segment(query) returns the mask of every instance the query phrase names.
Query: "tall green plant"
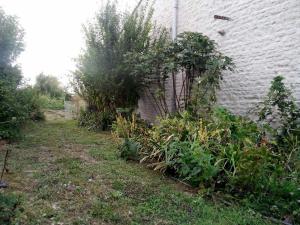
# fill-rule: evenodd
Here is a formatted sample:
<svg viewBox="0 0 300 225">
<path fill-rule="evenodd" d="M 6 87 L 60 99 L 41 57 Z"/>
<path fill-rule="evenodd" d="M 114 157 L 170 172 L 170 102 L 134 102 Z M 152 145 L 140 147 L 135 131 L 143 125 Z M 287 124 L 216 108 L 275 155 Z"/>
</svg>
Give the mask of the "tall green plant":
<svg viewBox="0 0 300 225">
<path fill-rule="evenodd" d="M 267 95 L 263 103 L 260 104 L 259 119 L 261 121 L 263 121 L 271 125 L 274 121 L 275 122 L 279 123 L 281 129 L 279 135 L 282 136 L 293 133 L 300 135 L 300 111 L 298 107 L 295 102 L 295 100 L 290 89 L 285 86 L 284 82 L 284 77 L 280 76 L 276 76 L 272 81 L 271 86 Z"/>
<path fill-rule="evenodd" d="M 174 44 L 175 54 L 176 52 L 176 60 L 180 67 L 185 73 L 182 88 L 179 94 L 179 98 L 183 97 L 185 109 L 190 108 L 194 111 L 196 111 L 201 107 L 209 107 L 210 109 L 211 102 L 216 102 L 216 89 L 219 89 L 219 84 L 222 77 L 222 72 L 226 70 L 233 70 L 233 64 L 231 58 L 225 56 L 217 50 L 217 46 L 215 42 L 204 35 L 200 33 L 190 32 L 185 32 L 178 35 L 177 39 Z M 192 96 L 194 93 L 194 100 Z"/>
<path fill-rule="evenodd" d="M 36 79 L 35 89 L 37 89 L 41 94 L 46 95 L 53 98 L 59 98 L 63 96 L 63 89 L 60 85 L 60 83 L 57 78 L 57 77 L 49 75 L 46 75 L 42 73 L 38 75 Z"/>
<path fill-rule="evenodd" d="M 43 116 L 40 110 L 40 104 L 37 93 L 31 87 L 20 87 L 21 85 L 25 86 L 22 82 L 22 77 L 20 68 L 15 63 L 15 61 L 18 56 L 24 49 L 23 38 L 24 32 L 15 16 L 6 15 L 0 7 L 0 139 L 12 139 L 19 135 L 20 127 L 26 119 L 41 119 Z"/>
<path fill-rule="evenodd" d="M 172 78 L 175 98 L 175 111 L 179 111 L 188 110 L 192 111 L 196 114 L 203 114 L 212 108 L 212 104 L 216 102 L 216 90 L 219 89 L 220 81 L 222 78 L 222 72 L 226 70 L 233 70 L 234 66 L 231 59 L 220 53 L 217 49 L 216 43 L 200 33 L 192 32 L 186 32 L 179 34 L 176 40 L 172 43 L 168 38 L 168 34 L 164 31 L 154 38 L 148 50 L 128 59 L 133 63 L 129 64 L 134 68 L 132 72 L 140 74 L 144 82 L 146 89 L 156 104 L 158 110 L 162 116 L 169 115 L 169 109 L 166 98 L 166 84 L 167 80 Z M 182 86 L 178 92 L 175 78 L 182 73 Z"/>
<path fill-rule="evenodd" d="M 18 23 L 17 19 L 12 16 L 6 15 L 4 11 L 0 7 L 0 139 L 6 138 L 10 138 L 16 135 L 20 121 L 20 117 L 22 117 L 21 105 L 16 101 L 17 88 L 20 84 L 22 79 L 21 72 L 18 66 L 14 65 L 14 62 L 17 57 L 23 50 L 23 30 Z"/>
<path fill-rule="evenodd" d="M 126 61 L 132 75 L 137 78 L 140 87 L 140 91 L 146 92 L 147 96 L 155 102 L 156 108 L 160 115 L 160 116 L 164 116 L 168 114 L 169 110 L 166 99 L 166 81 L 169 77 L 170 73 L 176 69 L 172 67 L 176 65 L 170 61 L 170 54 L 172 54 L 169 48 L 171 43 L 168 32 L 165 29 L 161 28 L 159 29 L 155 29 L 154 35 L 151 38 L 148 49 L 147 47 L 141 52 L 132 52 L 127 54 L 127 59 Z"/>
<path fill-rule="evenodd" d="M 123 16 L 118 12 L 115 3 L 109 3 L 96 15 L 95 22 L 84 27 L 86 36 L 86 49 L 83 55 L 79 56 L 77 69 L 74 74 L 76 91 L 80 93 L 87 101 L 91 111 L 108 112 L 115 114 L 117 108 L 132 107 L 136 106 L 139 96 L 139 77 L 132 75 L 125 63 L 126 54 L 130 52 L 140 52 L 147 48 L 149 43 L 149 36 L 151 29 L 151 22 L 152 11 L 146 11 L 145 7 L 132 14 L 134 15 L 127 14 Z"/>
</svg>

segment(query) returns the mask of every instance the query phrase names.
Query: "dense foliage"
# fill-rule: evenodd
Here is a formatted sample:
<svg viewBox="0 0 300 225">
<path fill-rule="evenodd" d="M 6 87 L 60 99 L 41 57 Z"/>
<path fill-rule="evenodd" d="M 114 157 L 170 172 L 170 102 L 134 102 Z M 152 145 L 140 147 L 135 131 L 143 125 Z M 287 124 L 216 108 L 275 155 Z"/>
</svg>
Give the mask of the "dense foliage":
<svg viewBox="0 0 300 225">
<path fill-rule="evenodd" d="M 12 220 L 17 212 L 19 211 L 18 207 L 20 203 L 20 201 L 18 197 L 14 195 L 5 195 L 1 193 L 0 194 L 0 224 L 5 225 L 7 225 L 12 224 Z"/>
<path fill-rule="evenodd" d="M 198 114 L 210 111 L 212 106 L 216 101 L 216 91 L 220 86 L 220 81 L 222 78 L 222 72 L 228 70 L 233 70 L 234 65 L 231 58 L 225 56 L 217 50 L 217 46 L 215 42 L 202 34 L 194 32 L 185 32 L 178 35 L 175 41 L 171 42 L 165 30 L 161 30 L 153 37 L 149 48 L 140 53 L 129 53 L 127 61 L 133 75 L 140 77 L 140 85 L 153 101 L 161 117 L 167 115 L 171 112 L 183 111 L 187 109 L 195 114 Z M 166 84 L 171 78 L 174 94 L 174 105 L 172 111 L 167 103 L 167 95 Z M 178 91 L 176 79 L 181 72 L 182 83 Z"/>
<path fill-rule="evenodd" d="M 300 110 L 297 106 L 294 99 L 291 91 L 285 86 L 284 82 L 284 78 L 281 76 L 276 76 L 273 80 L 269 92 L 264 101 L 263 104 L 258 105 L 259 113 L 259 121 L 265 124 L 269 125 L 273 127 L 278 128 L 275 135 L 277 140 L 280 145 L 289 145 L 288 142 L 295 138 L 300 137 Z"/>
<path fill-rule="evenodd" d="M 133 107 L 137 104 L 139 87 L 136 78 L 130 75 L 124 62 L 126 53 L 131 52 L 140 52 L 148 47 L 150 28 L 151 30 L 150 21 L 152 11 L 146 13 L 145 9 L 139 10 L 132 15 L 127 15 L 123 16 L 117 12 L 115 3 L 108 3 L 104 9 L 96 16 L 95 23 L 91 23 L 84 27 L 86 38 L 86 48 L 84 53 L 78 60 L 78 64 L 77 69 L 74 74 L 74 84 L 76 92 L 83 96 L 89 105 L 87 113 L 92 114 L 91 117 L 100 116 L 98 119 L 107 118 L 106 114 L 110 114 L 115 115 L 117 108 L 128 108 Z M 112 121 L 108 122 L 111 126 Z"/>
<path fill-rule="evenodd" d="M 180 34 L 174 42 L 170 40 L 168 32 L 164 29 L 154 27 L 151 21 L 152 11 L 144 8 L 131 15 L 127 15 L 122 19 L 121 15 L 117 13 L 115 5 L 108 3 L 96 19 L 96 23 L 85 28 L 87 42 L 85 54 L 78 59 L 78 68 L 75 74 L 75 88 L 87 101 L 89 105 L 88 113 L 93 114 L 89 118 L 107 118 L 105 114 L 116 114 L 118 108 L 135 108 L 141 92 L 148 93 L 155 103 L 160 116 L 164 116 L 173 111 L 192 110 L 196 115 L 201 111 L 208 111 L 216 100 L 215 95 L 222 77 L 221 72 L 225 70 L 233 70 L 232 60 L 217 51 L 216 43 L 200 33 L 187 32 Z M 166 84 L 172 77 L 175 97 L 173 110 L 168 106 L 167 101 Z M 181 89 L 177 94 L 175 78 L 181 72 L 183 81 Z M 198 107 L 200 103 L 203 107 Z M 201 104 L 198 100 L 202 99 Z"/>
<path fill-rule="evenodd" d="M 188 111 L 184 111 L 175 116 L 170 116 L 163 118 L 151 128 L 134 117 L 128 119 L 118 116 L 113 128 L 116 135 L 125 138 L 124 143 L 120 146 L 121 156 L 128 159 L 138 160 L 152 168 L 176 177 L 194 186 L 198 186 L 207 193 L 231 193 L 230 199 L 238 199 L 265 214 L 284 219 L 299 221 L 300 217 L 299 205 L 300 193 L 299 189 L 300 181 L 300 161 L 299 124 L 299 117 L 295 117 L 293 129 L 288 129 L 287 124 L 282 122 L 279 130 L 289 130 L 289 134 L 280 132 L 280 135 L 267 124 L 256 123 L 244 117 L 234 115 L 222 108 L 215 108 L 211 114 L 199 117 Z M 281 78 L 277 77 L 273 80 L 267 99 L 273 99 L 274 93 L 278 96 L 282 96 L 282 90 L 291 93 L 284 85 Z M 293 115 L 298 109 L 296 105 L 290 98 L 280 98 L 281 102 L 288 102 L 289 107 L 284 107 L 285 115 Z M 260 105 L 262 115 L 269 106 L 270 101 L 265 101 Z M 277 114 L 277 120 L 283 119 L 282 114 Z M 293 138 L 289 137 L 293 130 Z M 278 137 L 288 141 L 283 142 Z"/>
<path fill-rule="evenodd" d="M 62 97 L 64 93 L 62 88 L 60 85 L 60 83 L 56 77 L 50 75 L 46 75 L 42 73 L 38 75 L 36 79 L 35 89 L 37 89 L 37 91 L 43 95 L 49 96 L 52 98 L 58 98 Z"/>
<path fill-rule="evenodd" d="M 118 13 L 114 4 L 108 3 L 96 18 L 96 22 L 85 27 L 86 37 L 86 51 L 78 60 L 78 68 L 75 74 L 75 90 L 86 99 L 89 106 L 87 111 L 83 111 L 78 124 L 94 129 L 108 129 L 112 123 L 114 134 L 125 141 L 120 145 L 120 157 L 142 162 L 151 168 L 164 172 L 196 187 L 201 187 L 201 191 L 210 194 L 222 193 L 234 200 L 239 200 L 264 213 L 282 219 L 300 221 L 299 202 L 300 196 L 299 185 L 300 154 L 299 133 L 299 110 L 291 95 L 291 91 L 284 86 L 283 78 L 279 76 L 274 78 L 269 93 L 259 107 L 258 121 L 253 121 L 248 118 L 234 115 L 225 109 L 216 107 L 216 92 L 220 87 L 223 72 L 233 70 L 234 65 L 231 59 L 218 51 L 216 43 L 201 33 L 187 32 L 179 34 L 176 40 L 170 41 L 168 33 L 164 28 L 157 29 L 150 23 L 152 11 L 146 13 L 145 9 L 123 17 Z M 145 122 L 138 119 L 134 114 L 127 116 L 136 106 L 141 92 L 146 92 L 155 104 L 161 118 L 151 127 Z M 174 106 L 167 104 L 166 82 L 173 81 Z M 175 81 L 179 74 L 183 80 L 182 85 L 179 91 Z M 119 109 L 129 108 L 126 112 Z"/>
<path fill-rule="evenodd" d="M 41 119 L 43 116 L 40 110 L 38 96 L 34 89 L 27 87 L 20 87 L 22 83 L 21 69 L 14 63 L 17 57 L 22 51 L 24 46 L 23 43 L 23 29 L 20 27 L 16 18 L 12 16 L 6 15 L 2 9 L 0 9 L 0 139 L 10 139 L 18 136 L 19 128 L 24 121 L 28 119 Z"/>
<path fill-rule="evenodd" d="M 67 94 L 65 92 L 61 86 L 61 84 L 57 78 L 57 77 L 49 75 L 46 75 L 42 73 L 37 76 L 35 86 L 34 84 L 34 89 L 36 90 L 39 95 L 41 106 L 44 109 L 59 110 L 64 109 L 64 99 Z"/>
<path fill-rule="evenodd" d="M 39 98 L 41 103 L 41 107 L 44 109 L 57 110 L 63 110 L 64 108 L 64 100 L 63 96 L 59 98 L 51 97 L 48 95 L 43 95 L 39 93 Z"/>
</svg>

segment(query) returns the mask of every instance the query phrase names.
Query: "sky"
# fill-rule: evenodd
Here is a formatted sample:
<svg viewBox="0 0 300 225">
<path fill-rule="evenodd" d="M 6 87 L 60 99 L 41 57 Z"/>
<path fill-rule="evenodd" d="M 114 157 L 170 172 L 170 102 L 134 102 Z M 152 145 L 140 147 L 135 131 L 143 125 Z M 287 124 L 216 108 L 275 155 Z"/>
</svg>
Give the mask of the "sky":
<svg viewBox="0 0 300 225">
<path fill-rule="evenodd" d="M 24 78 L 31 84 L 35 83 L 35 78 L 40 72 L 57 76 L 64 86 L 67 86 L 71 73 L 75 68 L 75 64 L 74 60 L 80 53 L 84 47 L 84 36 L 82 30 L 82 25 L 91 20 L 99 9 L 104 4 L 104 0 L 0 0 L 0 5 L 7 14 L 14 15 L 19 18 L 19 22 L 25 31 L 25 50 L 20 56 L 17 62 L 22 68 Z M 125 10 L 133 10 L 139 0 L 119 0 L 119 9 L 123 11 Z"/>
</svg>

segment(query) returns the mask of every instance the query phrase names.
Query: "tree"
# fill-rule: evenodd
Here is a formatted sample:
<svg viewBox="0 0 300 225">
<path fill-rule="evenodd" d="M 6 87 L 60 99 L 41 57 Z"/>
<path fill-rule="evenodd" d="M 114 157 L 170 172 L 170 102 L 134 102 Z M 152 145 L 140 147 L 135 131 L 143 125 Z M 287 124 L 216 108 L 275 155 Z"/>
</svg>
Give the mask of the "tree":
<svg viewBox="0 0 300 225">
<path fill-rule="evenodd" d="M 24 32 L 23 30 L 18 23 L 17 18 L 13 16 L 7 15 L 4 12 L 0 7 L 0 33 L 1 37 L 0 42 L 0 66 L 1 68 L 6 67 L 12 64 L 19 55 L 24 49 L 24 45 L 23 40 Z"/>
<path fill-rule="evenodd" d="M 135 54 L 128 54 L 127 64 L 131 67 L 131 72 L 138 75 L 143 84 L 144 89 L 146 89 L 153 101 L 161 116 L 166 116 L 170 113 L 166 98 L 166 83 L 168 79 L 172 78 L 173 82 L 174 100 L 174 111 L 183 111 L 188 110 L 194 114 L 200 116 L 206 115 L 212 108 L 216 101 L 216 93 L 220 86 L 220 82 L 222 79 L 222 72 L 228 70 L 233 70 L 234 66 L 232 59 L 224 55 L 218 51 L 216 43 L 203 34 L 195 32 L 185 32 L 178 35 L 175 41 L 171 42 L 168 38 L 167 34 L 162 30 L 156 36 L 151 39 L 150 47 L 143 52 Z M 175 75 L 181 74 L 183 80 L 179 92 L 176 89 Z"/>
<path fill-rule="evenodd" d="M 63 94 L 63 90 L 60 85 L 60 83 L 56 77 L 50 75 L 46 75 L 42 73 L 37 76 L 36 81 L 35 87 L 41 94 L 50 96 L 50 97 L 54 98 L 58 98 L 62 96 Z"/>
<path fill-rule="evenodd" d="M 95 22 L 84 26 L 84 30 L 86 38 L 86 48 L 84 52 L 77 60 L 77 69 L 74 73 L 74 83 L 75 91 L 85 98 L 88 104 L 88 111 L 100 114 L 102 118 L 104 114 L 108 114 L 113 118 L 117 111 L 117 108 L 134 108 L 137 104 L 139 97 L 139 81 L 138 77 L 133 76 L 125 61 L 127 53 L 132 52 L 141 52 L 148 47 L 150 39 L 152 10 L 146 12 L 145 8 L 141 8 L 132 15 L 130 14 L 121 15 L 117 10 L 115 3 L 109 3 L 96 15 Z"/>
<path fill-rule="evenodd" d="M 0 122 L 1 126 L 0 131 L 0 139 L 9 137 L 13 131 L 12 132 L 12 127 L 16 126 L 17 121 L 13 118 L 20 116 L 18 110 L 19 106 L 16 102 L 15 99 L 17 88 L 20 83 L 22 78 L 21 73 L 19 67 L 13 64 L 18 55 L 23 51 L 24 44 L 23 43 L 23 29 L 20 27 L 16 18 L 12 16 L 6 15 L 4 11 L 0 7 Z"/>
<path fill-rule="evenodd" d="M 23 121 L 24 121 L 28 118 L 35 118 L 39 114 L 38 118 L 42 117 L 39 107 L 37 96 L 34 91 L 29 88 L 21 88 L 19 87 L 22 81 L 22 74 L 20 68 L 14 63 L 20 53 L 24 50 L 24 45 L 23 40 L 24 32 L 18 22 L 16 17 L 8 15 L 0 8 L 0 139 L 10 139 L 16 137 L 19 132 L 19 128 Z"/>
</svg>

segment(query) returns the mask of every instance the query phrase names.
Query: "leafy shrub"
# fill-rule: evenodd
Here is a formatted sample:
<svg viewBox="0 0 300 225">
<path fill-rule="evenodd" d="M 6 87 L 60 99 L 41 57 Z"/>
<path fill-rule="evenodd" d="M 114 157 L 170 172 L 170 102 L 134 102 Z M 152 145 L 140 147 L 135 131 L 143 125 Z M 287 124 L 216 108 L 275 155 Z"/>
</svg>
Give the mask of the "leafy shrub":
<svg viewBox="0 0 300 225">
<path fill-rule="evenodd" d="M 128 160 L 138 160 L 139 156 L 138 155 L 138 151 L 140 146 L 138 145 L 140 144 L 130 139 L 126 138 L 125 138 L 123 143 L 119 146 L 120 156 L 125 159 Z"/>
<path fill-rule="evenodd" d="M 41 109 L 41 100 L 38 94 L 34 89 L 30 87 L 25 88 L 18 89 L 14 92 L 14 96 L 7 94 L 4 99 L 6 99 L 1 107 L 3 111 L 2 110 L 0 114 L 1 120 L 4 120 L 4 122 L 0 122 L 1 123 L 0 130 L 0 139 L 13 139 L 17 138 L 20 134 L 20 128 L 27 120 L 31 120 L 35 121 L 44 120 L 44 115 Z M 9 107 L 5 104 L 9 103 Z"/>
<path fill-rule="evenodd" d="M 148 123 L 145 121 L 141 119 L 134 113 L 132 113 L 131 116 L 125 117 L 120 114 L 117 115 L 115 121 L 113 122 L 112 129 L 113 133 L 115 137 L 124 138 L 128 138 L 140 136 L 140 137 L 145 136 L 147 136 L 147 132 L 149 127 L 150 127 Z"/>
<path fill-rule="evenodd" d="M 117 108 L 128 108 L 136 106 L 139 98 L 139 92 L 141 87 L 139 76 L 132 76 L 125 61 L 127 52 L 141 52 L 145 50 L 149 44 L 150 39 L 152 10 L 146 12 L 145 8 L 141 7 L 132 14 L 122 14 L 117 11 L 116 2 L 108 2 L 100 12 L 96 14 L 95 22 L 89 23 L 84 30 L 86 38 L 86 47 L 84 52 L 78 59 L 77 69 L 74 73 L 74 83 L 75 91 L 84 97 L 89 107 L 93 109 L 90 115 L 97 124 L 93 125 L 89 123 L 89 126 L 102 127 L 103 122 L 98 122 L 104 120 L 111 123 L 104 126 L 110 126 L 117 112 Z M 101 116 L 96 119 L 95 116 Z"/>
<path fill-rule="evenodd" d="M 34 121 L 38 121 L 46 119 L 45 118 L 44 114 L 42 111 L 42 100 L 39 95 L 35 89 L 31 87 L 26 87 L 28 88 L 19 89 L 17 97 L 17 100 L 22 107 L 23 105 L 23 110 L 26 115 L 24 116 L 26 119 L 30 119 Z"/>
<path fill-rule="evenodd" d="M 24 33 L 16 18 L 5 14 L 3 10 L 0 7 L 0 86 L 0 139 L 13 139 L 19 136 L 21 126 L 26 120 L 31 119 L 36 120 L 43 119 L 43 115 L 40 109 L 40 102 L 37 94 L 31 87 L 21 87 L 22 83 L 22 77 L 20 68 L 15 63 L 17 56 L 22 52 L 24 47 L 23 42 L 23 37 Z"/>
<path fill-rule="evenodd" d="M 14 195 L 5 195 L 2 193 L 0 193 L 0 224 L 4 225 L 8 225 L 12 224 L 12 221 L 16 213 L 17 208 L 20 203 L 20 201 L 18 197 Z"/>
<path fill-rule="evenodd" d="M 54 98 L 47 95 L 40 95 L 40 99 L 42 107 L 43 108 L 45 109 L 60 110 L 64 109 L 64 102 L 63 98 Z"/>
<path fill-rule="evenodd" d="M 112 128 L 113 131 L 116 136 L 122 138 L 128 138 L 132 136 L 133 134 L 133 133 L 137 127 L 137 123 L 136 116 L 135 114 L 132 114 L 131 120 L 126 118 L 119 114 L 116 118 L 116 121 L 113 123 Z"/>
<path fill-rule="evenodd" d="M 80 113 L 79 119 L 78 120 L 78 124 L 79 126 L 88 128 L 90 130 L 98 131 L 102 131 L 109 130 L 111 127 L 112 122 L 114 119 L 114 115 L 108 112 L 104 112 L 100 111 L 100 112 L 95 111 L 91 111 L 87 110 L 86 111 L 82 110 Z"/>
<path fill-rule="evenodd" d="M 37 91 L 43 95 L 45 95 L 55 99 L 55 98 L 59 99 L 59 98 L 63 97 L 63 90 L 60 86 L 60 82 L 58 80 L 55 76 L 47 75 L 45 75 L 42 73 L 38 75 L 36 79 L 36 83 L 34 87 Z"/>
<path fill-rule="evenodd" d="M 247 197 L 252 207 L 272 215 L 282 217 L 286 215 L 291 215 L 298 220 L 299 216 L 298 204 L 299 196 L 299 178 L 296 165 L 299 165 L 299 158 L 292 163 L 288 161 L 286 157 L 280 154 L 276 142 L 265 135 L 267 127 L 262 127 L 247 118 L 233 115 L 223 108 L 216 108 L 213 113 L 208 119 L 196 119 L 188 112 L 162 119 L 150 129 L 145 127 L 139 132 L 126 132 L 126 139 L 124 144 L 121 148 L 125 155 L 133 159 L 138 159 L 152 168 L 177 177 L 195 186 L 205 187 L 209 190 L 219 191 L 232 194 L 241 199 Z M 129 130 L 130 121 L 126 120 L 125 130 Z M 294 154 L 299 154 L 298 149 L 294 149 Z M 287 163 L 293 165 L 287 168 Z M 265 210 L 270 208 L 274 206 L 272 210 Z"/>
<path fill-rule="evenodd" d="M 258 113 L 260 123 L 267 124 L 276 128 L 273 132 L 273 136 L 274 136 L 278 145 L 277 151 L 278 149 L 282 155 L 283 155 L 287 158 L 291 159 L 291 157 L 294 153 L 299 152 L 300 146 L 299 142 L 300 138 L 300 110 L 295 101 L 291 91 L 285 86 L 284 82 L 284 78 L 281 76 L 277 76 L 272 80 L 271 86 L 267 95 L 264 101 L 258 105 L 259 112 Z"/>
<path fill-rule="evenodd" d="M 205 150 L 197 140 L 192 143 L 187 141 L 181 142 L 174 141 L 167 147 L 170 149 L 165 149 L 166 159 L 166 164 L 167 168 L 174 170 L 175 173 L 178 174 L 178 177 L 185 181 L 186 181 L 193 185 L 198 185 L 201 183 L 205 183 L 212 180 L 214 176 L 216 176 L 218 169 L 214 162 L 214 156 L 210 152 Z"/>
</svg>

